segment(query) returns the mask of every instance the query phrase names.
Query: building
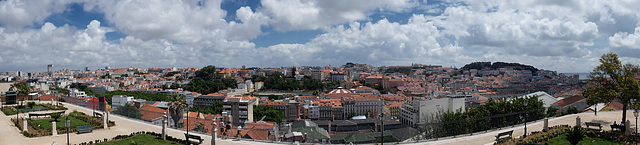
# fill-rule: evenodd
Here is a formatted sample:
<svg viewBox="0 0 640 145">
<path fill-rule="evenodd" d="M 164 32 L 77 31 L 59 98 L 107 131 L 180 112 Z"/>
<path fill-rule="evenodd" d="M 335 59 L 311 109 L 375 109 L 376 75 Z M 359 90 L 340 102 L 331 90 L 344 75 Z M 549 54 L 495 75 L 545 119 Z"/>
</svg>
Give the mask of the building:
<svg viewBox="0 0 640 145">
<path fill-rule="evenodd" d="M 116 96 L 112 96 L 112 103 L 113 109 L 117 109 L 117 108 L 125 106 L 127 104 L 133 104 L 133 102 L 132 102 L 134 97 L 133 96 L 129 96 L 117 95 Z"/>
<path fill-rule="evenodd" d="M 86 93 L 83 91 L 79 91 L 79 90 L 75 88 L 71 88 L 69 92 L 69 96 L 72 97 L 83 97 L 81 98 L 87 97 Z"/>
<path fill-rule="evenodd" d="M 343 98 L 342 100 L 342 104 L 344 108 L 344 112 L 347 114 L 352 114 L 352 112 L 356 114 L 357 115 L 365 115 L 369 117 L 376 116 L 382 112 L 384 108 L 383 103 L 383 102 L 380 96 L 375 95 L 371 95 L 369 96 L 348 96 Z"/>
<path fill-rule="evenodd" d="M 441 98 L 439 99 L 415 99 L 411 101 L 404 102 L 400 110 L 400 122 L 404 125 L 414 127 L 418 124 L 430 122 L 433 120 L 438 113 L 449 111 L 455 111 L 459 110 L 464 111 L 465 104 L 464 102 L 464 98 Z"/>
<path fill-rule="evenodd" d="M 53 64 L 49 64 L 48 66 L 47 64 L 47 71 L 50 75 L 53 74 L 54 71 Z"/>
<path fill-rule="evenodd" d="M 203 106 L 208 106 L 212 105 L 216 102 L 220 102 L 224 101 L 225 97 L 225 95 L 220 93 L 211 93 L 213 94 L 202 95 L 194 98 L 193 101 L 194 105 Z"/>
<path fill-rule="evenodd" d="M 223 114 L 225 111 L 227 115 L 228 114 L 232 116 L 232 124 L 237 126 L 238 125 L 244 125 L 246 121 L 247 122 L 251 122 L 254 120 L 253 117 L 253 107 L 254 105 L 258 105 L 258 99 L 255 97 L 247 96 L 244 96 L 240 97 L 230 97 L 226 98 L 223 102 Z"/>
<path fill-rule="evenodd" d="M 184 97 L 186 102 L 187 102 L 188 107 L 193 107 L 193 106 L 195 103 L 195 97 L 194 93 L 192 93 L 188 91 L 182 91 L 178 92 L 178 94 Z"/>
</svg>

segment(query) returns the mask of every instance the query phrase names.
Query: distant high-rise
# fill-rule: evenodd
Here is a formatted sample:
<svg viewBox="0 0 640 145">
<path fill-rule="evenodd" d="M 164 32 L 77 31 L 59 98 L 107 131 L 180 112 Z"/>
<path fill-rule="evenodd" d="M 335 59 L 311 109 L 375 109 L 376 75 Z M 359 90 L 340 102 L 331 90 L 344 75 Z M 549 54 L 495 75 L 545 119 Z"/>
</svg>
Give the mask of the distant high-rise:
<svg viewBox="0 0 640 145">
<path fill-rule="evenodd" d="M 86 68 L 85 66 L 85 71 L 90 71 L 87 66 Z"/>
<path fill-rule="evenodd" d="M 49 64 L 47 67 L 47 72 L 51 74 L 53 74 L 53 64 Z"/>
</svg>

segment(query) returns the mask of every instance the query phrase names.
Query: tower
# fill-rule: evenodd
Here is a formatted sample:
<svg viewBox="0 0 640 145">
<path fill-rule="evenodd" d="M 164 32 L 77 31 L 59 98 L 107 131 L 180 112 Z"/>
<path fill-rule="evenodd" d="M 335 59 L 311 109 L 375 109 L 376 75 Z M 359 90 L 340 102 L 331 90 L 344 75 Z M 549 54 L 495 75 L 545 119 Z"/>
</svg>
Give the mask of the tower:
<svg viewBox="0 0 640 145">
<path fill-rule="evenodd" d="M 49 74 L 53 74 L 53 64 L 49 64 L 48 66 L 47 64 L 47 71 Z"/>
</svg>

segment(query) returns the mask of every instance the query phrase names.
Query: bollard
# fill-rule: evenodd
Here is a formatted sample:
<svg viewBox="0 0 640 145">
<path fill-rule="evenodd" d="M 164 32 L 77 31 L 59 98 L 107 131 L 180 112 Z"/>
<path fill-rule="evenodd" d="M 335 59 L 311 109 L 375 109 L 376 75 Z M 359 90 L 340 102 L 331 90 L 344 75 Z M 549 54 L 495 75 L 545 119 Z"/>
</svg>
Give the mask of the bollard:
<svg viewBox="0 0 640 145">
<path fill-rule="evenodd" d="M 212 134 L 211 145 L 215 145 L 216 144 L 215 142 L 217 134 L 217 124 L 215 122 L 215 118 L 213 123 L 212 121 Z"/>
<path fill-rule="evenodd" d="M 576 126 L 581 127 L 581 121 L 579 116 L 577 116 L 576 121 Z"/>
<path fill-rule="evenodd" d="M 27 124 L 28 126 L 27 122 L 26 117 L 26 114 L 24 118 L 23 116 L 23 131 L 28 131 Z"/>
<path fill-rule="evenodd" d="M 107 111 L 104 111 L 103 116 L 102 114 L 103 121 L 103 125 L 104 127 L 102 128 L 107 129 L 108 127 L 108 122 L 106 116 Z"/>
<path fill-rule="evenodd" d="M 163 140 L 166 140 L 166 133 L 167 121 L 167 117 L 166 112 L 163 113 L 162 128 L 162 136 Z"/>
<path fill-rule="evenodd" d="M 543 132 L 547 132 L 549 130 L 548 127 L 549 129 L 548 124 L 548 118 L 545 118 L 544 121 L 543 125 L 544 124 L 543 128 Z"/>
<path fill-rule="evenodd" d="M 53 136 L 57 136 L 57 132 L 56 125 L 57 124 L 54 120 L 52 123 L 52 132 Z"/>
<path fill-rule="evenodd" d="M 630 122 L 631 121 L 627 120 L 625 125 L 624 128 L 625 126 L 625 135 L 627 135 L 627 136 L 631 134 L 630 125 L 631 127 Z"/>
</svg>

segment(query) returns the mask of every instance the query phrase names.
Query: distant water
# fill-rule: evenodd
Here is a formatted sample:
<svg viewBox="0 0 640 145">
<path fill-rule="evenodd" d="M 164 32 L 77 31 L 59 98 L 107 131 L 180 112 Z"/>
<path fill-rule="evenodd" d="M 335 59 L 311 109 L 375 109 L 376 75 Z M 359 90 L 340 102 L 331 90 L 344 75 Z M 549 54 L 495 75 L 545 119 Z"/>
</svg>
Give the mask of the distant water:
<svg viewBox="0 0 640 145">
<path fill-rule="evenodd" d="M 575 75 L 575 74 L 579 75 L 579 79 L 582 80 L 588 79 L 588 77 L 589 73 L 564 73 L 565 75 L 570 76 Z"/>
</svg>

